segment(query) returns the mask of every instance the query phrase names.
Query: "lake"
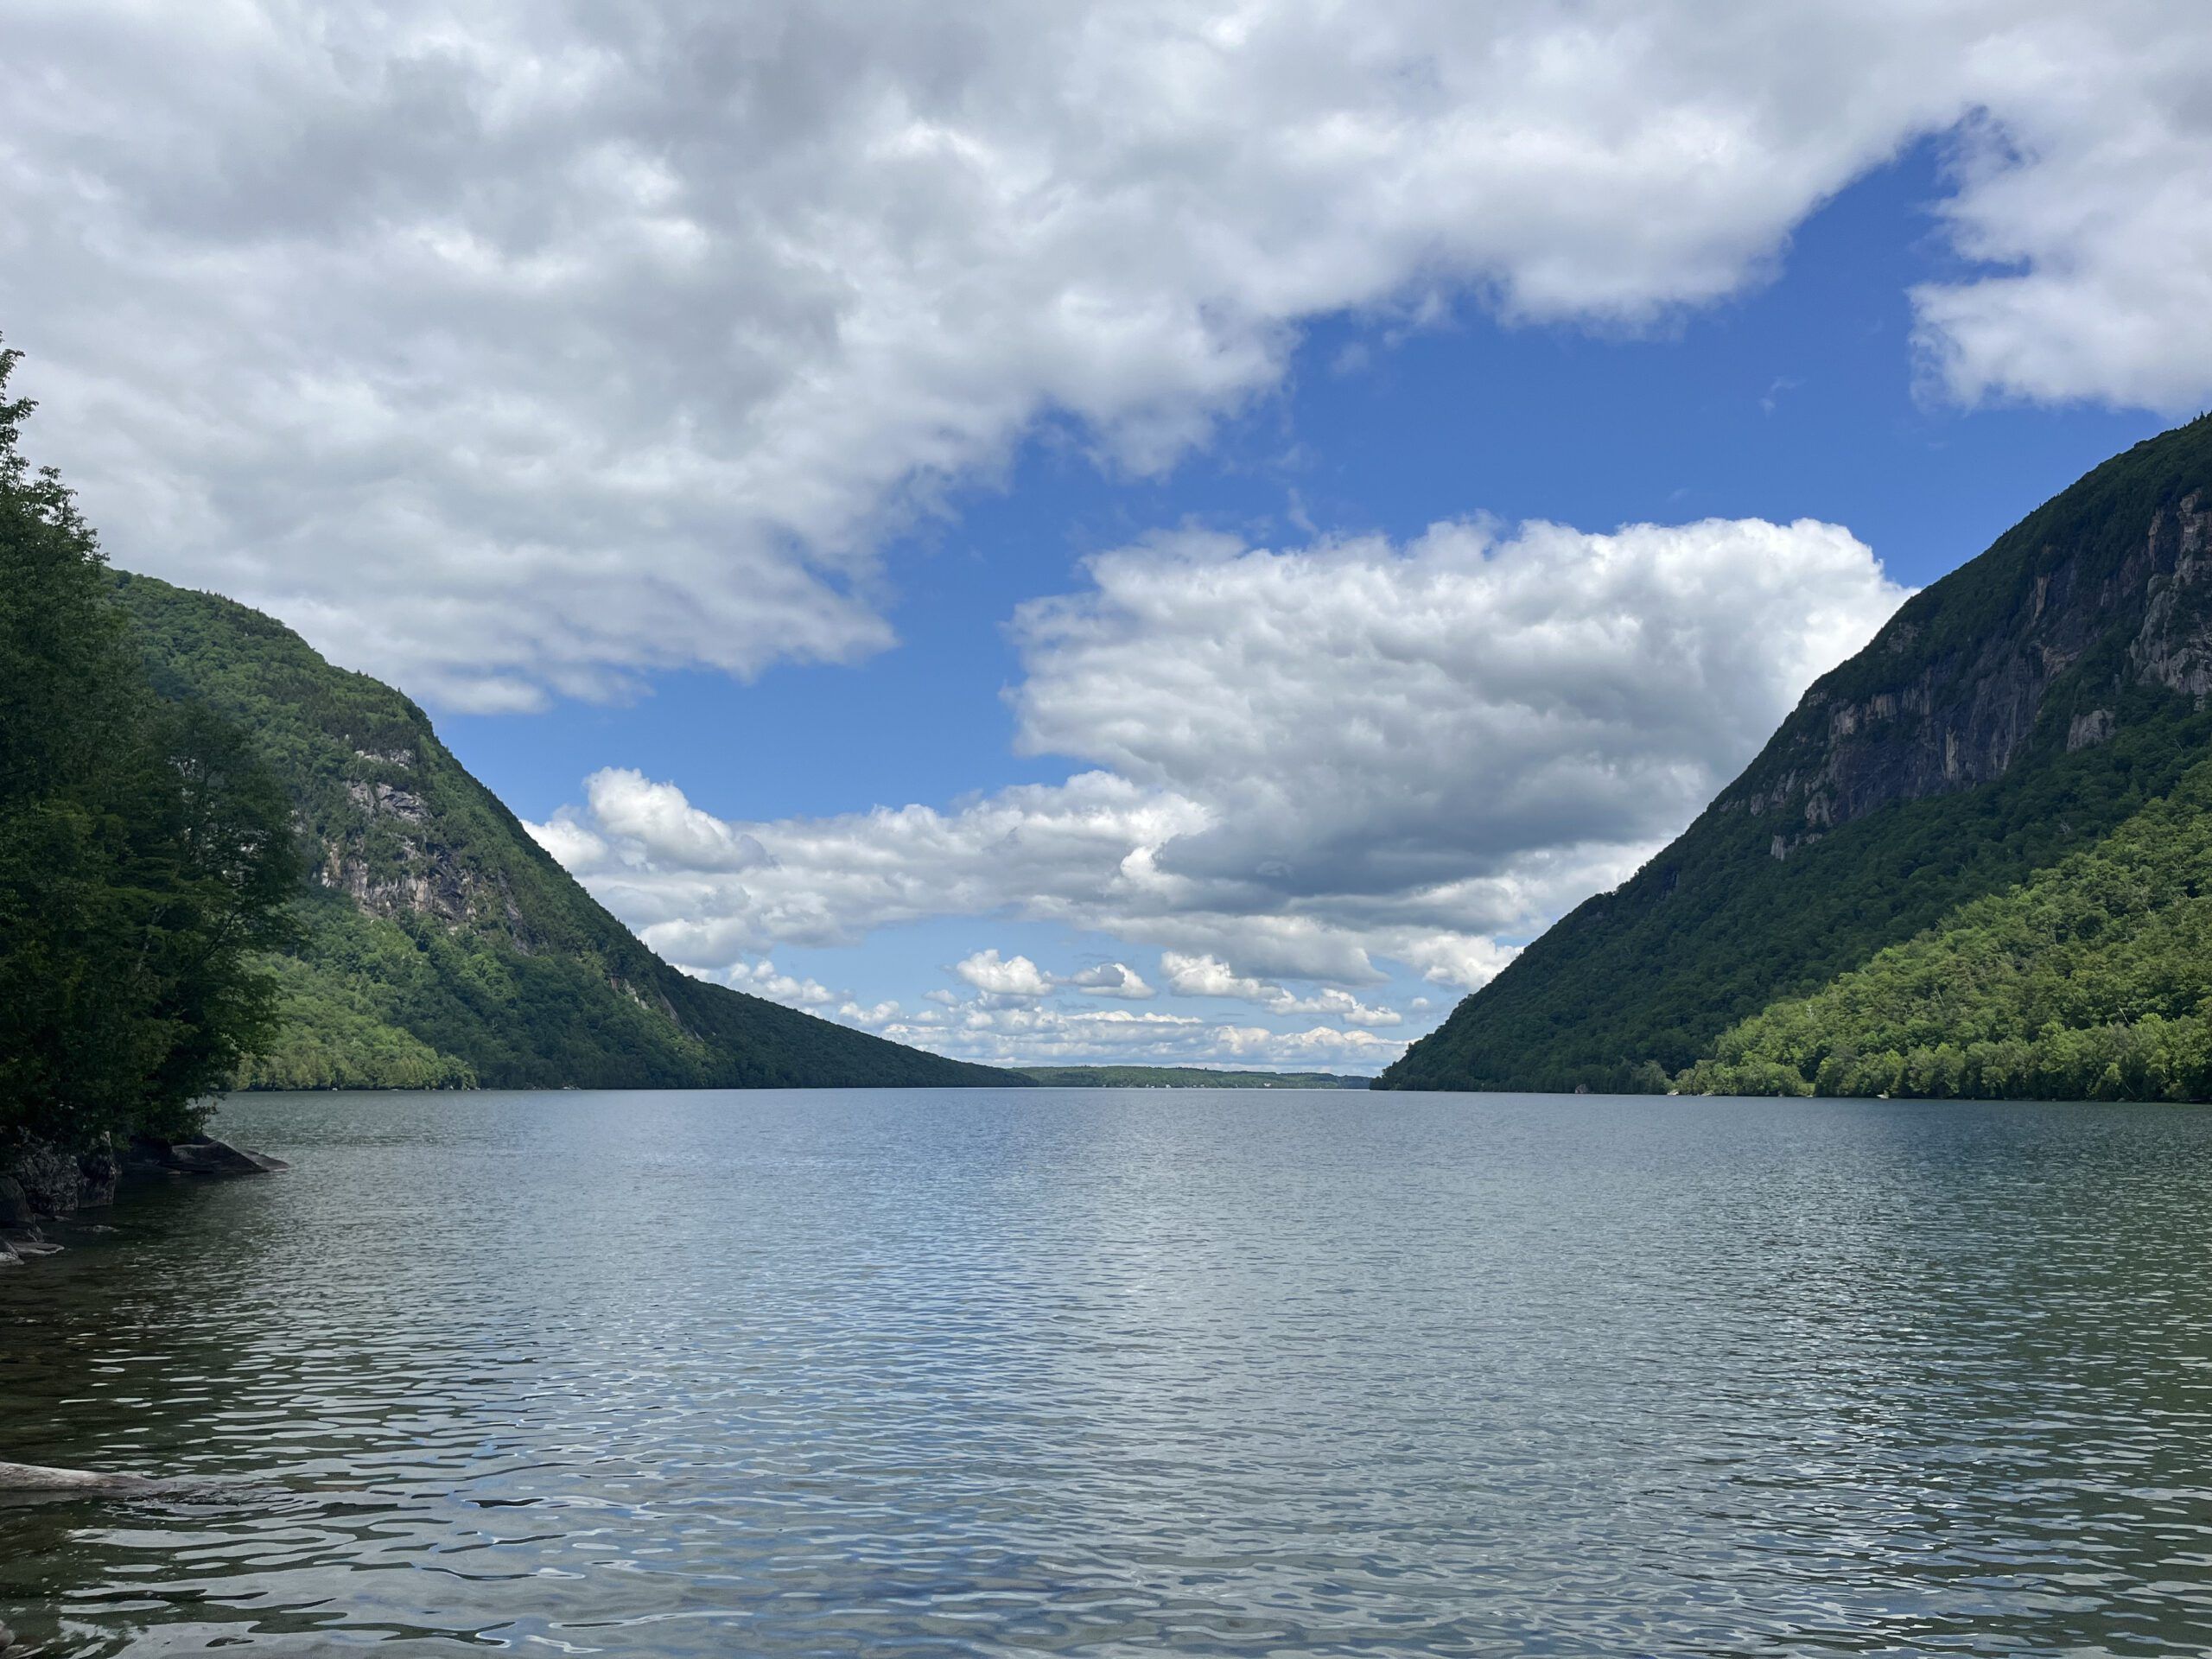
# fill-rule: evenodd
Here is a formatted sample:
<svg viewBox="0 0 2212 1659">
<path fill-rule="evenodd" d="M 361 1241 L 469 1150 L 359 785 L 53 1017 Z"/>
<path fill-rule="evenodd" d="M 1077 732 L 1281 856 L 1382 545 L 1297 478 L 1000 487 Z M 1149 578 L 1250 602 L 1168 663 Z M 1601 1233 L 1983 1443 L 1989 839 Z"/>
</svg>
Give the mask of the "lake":
<svg viewBox="0 0 2212 1659">
<path fill-rule="evenodd" d="M 310 1095 L 234 1100 L 219 1130 L 295 1161 L 291 1173 L 132 1198 L 66 1255 L 0 1275 L 0 1459 L 156 1472 L 194 1484 L 161 1499 L 0 1503 L 0 1619 L 59 1654 L 381 1651 L 806 1655 L 2199 1654 L 2212 1641 L 2212 1112 L 2190 1109 L 1233 1092 Z"/>
</svg>

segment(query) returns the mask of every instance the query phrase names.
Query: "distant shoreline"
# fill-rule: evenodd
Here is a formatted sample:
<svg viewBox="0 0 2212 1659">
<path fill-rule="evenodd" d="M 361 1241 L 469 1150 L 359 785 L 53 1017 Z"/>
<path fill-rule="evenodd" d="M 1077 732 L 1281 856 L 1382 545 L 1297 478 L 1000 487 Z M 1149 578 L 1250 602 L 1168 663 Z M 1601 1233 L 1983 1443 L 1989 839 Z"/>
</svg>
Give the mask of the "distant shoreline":
<svg viewBox="0 0 2212 1659">
<path fill-rule="evenodd" d="M 1195 1066 L 1156 1066 L 1102 1065 L 1051 1067 L 1012 1067 L 1008 1069 L 1043 1087 L 1330 1090 L 1368 1090 L 1373 1080 L 1365 1077 L 1320 1072 L 1280 1073 L 1253 1071 L 1231 1071 Z"/>
</svg>

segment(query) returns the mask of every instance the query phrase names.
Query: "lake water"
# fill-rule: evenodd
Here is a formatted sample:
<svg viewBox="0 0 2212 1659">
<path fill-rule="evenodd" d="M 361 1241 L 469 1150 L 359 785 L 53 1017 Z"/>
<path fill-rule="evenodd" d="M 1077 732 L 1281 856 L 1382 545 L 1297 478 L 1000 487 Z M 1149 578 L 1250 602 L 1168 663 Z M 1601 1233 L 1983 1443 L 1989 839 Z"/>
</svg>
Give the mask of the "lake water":
<svg viewBox="0 0 2212 1659">
<path fill-rule="evenodd" d="M 155 1472 L 206 1484 L 162 1499 L 0 1503 L 0 1619 L 60 1654 L 508 1649 L 678 1655 L 2201 1653 L 2212 1643 L 2212 1113 L 2196 1109 L 1249 1093 L 1041 1092 L 266 1096 L 232 1103 L 225 1132 L 296 1160 L 288 1175 L 162 1191 L 125 1204 L 67 1255 L 0 1276 L 0 1458 Z"/>
</svg>

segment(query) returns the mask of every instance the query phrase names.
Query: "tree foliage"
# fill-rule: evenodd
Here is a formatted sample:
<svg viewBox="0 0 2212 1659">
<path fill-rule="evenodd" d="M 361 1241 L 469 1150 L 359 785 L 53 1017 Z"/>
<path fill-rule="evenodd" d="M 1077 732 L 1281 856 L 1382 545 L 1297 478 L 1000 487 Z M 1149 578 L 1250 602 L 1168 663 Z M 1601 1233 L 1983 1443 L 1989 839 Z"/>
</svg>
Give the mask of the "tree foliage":
<svg viewBox="0 0 2212 1659">
<path fill-rule="evenodd" d="M 2212 1099 L 2212 761 L 2194 766 L 2171 797 L 2150 804 L 2103 840 L 2004 893 L 1977 899 L 1808 997 L 1783 1001 L 1721 1034 L 1713 1057 L 1684 1071 L 1678 1085 L 1692 1092 L 1944 1097 Z"/>
<path fill-rule="evenodd" d="M 18 353 L 0 350 L 0 1137 L 26 1136 L 77 1148 L 132 1130 L 182 1131 L 196 1122 L 196 1105 L 265 1039 L 271 1022 L 270 979 L 258 960 L 284 938 L 283 906 L 296 868 L 284 798 L 237 729 L 207 709 L 168 704 L 148 686 L 127 622 L 113 607 L 97 541 L 53 469 L 32 470 L 19 445 L 31 402 L 6 396 Z"/>
</svg>

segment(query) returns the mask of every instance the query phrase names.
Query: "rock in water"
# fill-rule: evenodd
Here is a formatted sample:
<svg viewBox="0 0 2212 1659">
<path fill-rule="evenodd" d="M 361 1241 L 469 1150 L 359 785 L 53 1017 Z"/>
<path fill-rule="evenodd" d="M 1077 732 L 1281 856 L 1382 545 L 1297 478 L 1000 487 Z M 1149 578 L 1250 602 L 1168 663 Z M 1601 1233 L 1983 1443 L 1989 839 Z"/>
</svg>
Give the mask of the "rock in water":
<svg viewBox="0 0 2212 1659">
<path fill-rule="evenodd" d="M 194 1175 L 222 1176 L 271 1173 L 289 1168 L 284 1161 L 212 1139 L 201 1139 L 169 1142 L 146 1136 L 133 1139 L 124 1158 L 124 1166 L 133 1173 L 168 1173 Z"/>
</svg>

